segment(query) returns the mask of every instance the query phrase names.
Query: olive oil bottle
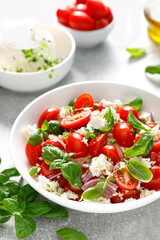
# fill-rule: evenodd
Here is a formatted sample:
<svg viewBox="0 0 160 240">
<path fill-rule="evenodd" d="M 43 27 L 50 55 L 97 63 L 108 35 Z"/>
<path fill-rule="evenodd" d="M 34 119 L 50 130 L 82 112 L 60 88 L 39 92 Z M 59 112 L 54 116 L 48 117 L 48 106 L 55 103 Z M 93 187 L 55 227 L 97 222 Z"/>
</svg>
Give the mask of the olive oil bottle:
<svg viewBox="0 0 160 240">
<path fill-rule="evenodd" d="M 144 14 L 149 24 L 148 27 L 148 34 L 149 36 L 155 43 L 160 44 L 160 0 L 149 0 L 147 5 L 144 11 Z"/>
</svg>

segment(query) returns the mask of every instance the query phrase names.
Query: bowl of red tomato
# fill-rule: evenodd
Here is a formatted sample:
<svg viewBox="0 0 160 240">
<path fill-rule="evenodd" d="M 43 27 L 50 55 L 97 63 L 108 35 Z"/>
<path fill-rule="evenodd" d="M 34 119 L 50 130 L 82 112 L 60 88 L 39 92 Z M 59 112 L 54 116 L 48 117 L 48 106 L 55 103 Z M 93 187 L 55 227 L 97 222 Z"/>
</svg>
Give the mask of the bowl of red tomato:
<svg viewBox="0 0 160 240">
<path fill-rule="evenodd" d="M 98 0 L 76 0 L 76 2 L 66 6 L 66 7 L 62 9 L 60 7 L 57 11 L 57 16 L 58 22 L 70 32 L 75 39 L 76 43 L 78 47 L 86 48 L 90 48 L 95 46 L 99 44 L 104 41 L 111 31 L 113 27 L 114 21 L 112 12 L 110 8 L 111 7 L 106 6 L 102 1 Z"/>
<path fill-rule="evenodd" d="M 10 149 L 12 157 L 16 167 L 24 179 L 37 191 L 45 197 L 54 202 L 63 206 L 73 209 L 86 212 L 103 213 L 110 213 L 126 211 L 140 207 L 150 203 L 154 201 L 160 197 L 160 141 L 157 137 L 159 133 L 159 127 L 156 122 L 160 121 L 159 103 L 159 97 L 146 91 L 133 87 L 115 83 L 111 83 L 100 81 L 93 82 L 82 82 L 63 86 L 45 93 L 27 105 L 17 118 L 11 130 L 10 143 Z M 33 174 L 32 167 L 37 168 L 38 172 L 36 174 L 46 181 L 54 187 L 56 177 L 59 187 L 55 191 L 62 191 L 59 195 L 55 194 L 51 191 L 47 190 L 40 186 L 36 178 Z M 102 193 L 103 197 L 94 197 L 94 202 L 92 193 L 99 194 L 101 187 L 98 191 L 93 191 L 95 184 L 101 185 L 109 178 L 106 176 L 110 176 L 108 185 L 106 185 L 108 191 Z M 30 130 L 32 133 L 35 122 L 38 128 L 36 133 L 27 143 L 22 133 L 25 126 L 31 125 Z M 144 156 L 140 159 L 153 163 L 146 169 L 144 165 L 130 158 L 138 153 Z M 140 111 L 149 113 L 150 123 L 144 124 L 142 118 L 149 119 L 146 115 L 142 117 Z M 99 166 L 97 169 L 96 160 L 103 170 L 104 163 L 108 172 L 99 173 Z M 52 165 L 52 171 L 48 164 L 51 166 L 50 158 L 50 154 L 54 155 L 56 160 Z M 85 159 L 89 157 L 92 158 L 91 166 Z M 139 188 L 139 181 L 136 176 L 141 176 L 141 188 Z M 88 189 L 92 189 L 91 194 L 88 196 Z M 51 133 L 55 136 L 50 138 L 48 134 Z M 89 167 L 92 175 L 86 170 Z M 84 136 L 83 132 L 85 129 L 88 129 Z M 81 166 L 82 160 L 85 160 L 82 168 Z M 157 130 L 151 135 L 152 129 Z M 108 122 L 104 124 L 104 118 Z M 138 173 L 134 171 L 138 167 Z M 68 193 L 72 195 L 70 200 Z M 145 171 L 139 171 L 139 168 Z M 74 112 L 72 112 L 74 105 Z"/>
</svg>

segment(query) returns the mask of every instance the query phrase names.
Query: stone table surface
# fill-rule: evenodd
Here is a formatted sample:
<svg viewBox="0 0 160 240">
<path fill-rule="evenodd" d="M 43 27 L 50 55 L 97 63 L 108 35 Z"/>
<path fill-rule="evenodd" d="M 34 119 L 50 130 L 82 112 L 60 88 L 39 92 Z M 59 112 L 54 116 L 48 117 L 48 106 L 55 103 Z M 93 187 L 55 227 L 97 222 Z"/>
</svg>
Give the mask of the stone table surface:
<svg viewBox="0 0 160 240">
<path fill-rule="evenodd" d="M 147 35 L 147 24 L 144 17 L 143 11 L 145 1 L 139 0 L 132 1 L 124 0 L 118 1 L 108 0 L 108 5 L 110 5 L 114 13 L 115 19 L 115 26 L 110 36 L 106 39 L 104 43 L 92 49 L 76 49 L 75 60 L 71 71 L 62 81 L 48 90 L 67 84 L 81 81 L 102 80 L 127 84 L 145 89 L 159 96 L 160 94 L 160 84 L 147 80 L 144 74 L 144 70 L 147 65 L 151 65 L 158 64 L 160 60 L 160 53 L 158 47 L 151 42 Z M 144 240 L 160 240 L 160 199 L 150 204 L 139 209 L 121 213 L 107 214 L 96 214 L 86 213 L 69 210 L 69 219 L 47 219 L 37 218 L 37 231 L 27 239 L 60 239 L 55 235 L 56 230 L 65 227 L 75 228 L 85 234 L 89 240 Z M 11 128 L 16 118 L 23 108 L 34 99 L 46 91 L 31 93 L 23 93 L 13 92 L 0 87 L 0 154 L 2 161 L 1 169 L 12 165 L 12 160 L 9 151 L 9 137 Z M 0 10 L 0 24 L 9 20 L 13 21 L 18 19 L 33 18 L 46 23 L 52 23 L 56 22 L 55 15 L 56 8 L 65 4 L 66 0 L 48 0 L 44 1 L 36 0 L 33 1 L 29 0 L 23 5 L 21 0 L 16 0 L 12 1 L 8 0 L 0 0 L 3 4 Z M 13 219 L 0 227 L 0 239 L 7 240 L 16 240 Z M 130 59 L 128 54 L 125 49 L 127 47 L 146 47 L 148 52 L 147 56 L 136 60 Z"/>
</svg>

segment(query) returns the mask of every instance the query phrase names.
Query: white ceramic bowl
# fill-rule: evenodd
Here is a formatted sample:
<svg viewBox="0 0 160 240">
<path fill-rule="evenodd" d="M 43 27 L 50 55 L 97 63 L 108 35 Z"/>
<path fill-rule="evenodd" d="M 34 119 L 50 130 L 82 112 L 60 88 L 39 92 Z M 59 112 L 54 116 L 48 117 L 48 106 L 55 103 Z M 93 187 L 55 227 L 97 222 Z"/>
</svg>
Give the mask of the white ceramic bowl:
<svg viewBox="0 0 160 240">
<path fill-rule="evenodd" d="M 12 157 L 14 161 L 15 165 L 22 176 L 29 184 L 41 194 L 52 201 L 63 206 L 77 210 L 81 211 L 99 213 L 109 213 L 120 212 L 129 210 L 137 208 L 145 205 L 154 201 L 160 197 L 160 191 L 153 194 L 147 197 L 137 200 L 129 202 L 116 204 L 102 204 L 92 203 L 78 202 L 59 197 L 39 187 L 35 181 L 30 177 L 29 173 L 30 166 L 26 157 L 25 152 L 25 141 L 22 135 L 22 131 L 23 127 L 29 124 L 33 124 L 37 122 L 40 114 L 43 110 L 51 106 L 56 106 L 61 107 L 66 105 L 70 100 L 75 98 L 81 94 L 86 92 L 91 94 L 96 102 L 104 98 L 111 100 L 119 98 L 123 102 L 127 102 L 132 100 L 138 96 L 142 97 L 144 102 L 143 109 L 148 111 L 152 110 L 155 114 L 155 119 L 160 122 L 160 112 L 158 111 L 160 103 L 160 98 L 150 93 L 140 89 L 127 86 L 119 84 L 97 81 L 93 82 L 80 83 L 72 84 L 61 87 L 48 92 L 39 97 L 29 104 L 20 114 L 16 120 L 11 131 L 10 142 L 10 148 Z"/>
<path fill-rule="evenodd" d="M 70 70 L 71 69 L 74 58 L 75 50 L 75 41 L 71 34 L 63 28 L 60 26 L 47 26 L 49 31 L 52 32 L 55 41 L 57 56 L 60 59 L 64 59 L 62 62 L 54 67 L 48 69 L 44 71 L 22 73 L 12 72 L 0 70 L 0 86 L 11 90 L 23 92 L 31 92 L 41 90 L 50 87 L 54 85 L 58 82 L 63 79 Z M 52 74 L 52 78 L 48 78 L 50 73 Z M 54 69 L 53 73 L 52 69 Z"/>
<path fill-rule="evenodd" d="M 109 34 L 111 31 L 114 25 L 114 18 L 111 23 L 105 27 L 97 30 L 85 31 L 83 31 L 75 30 L 69 27 L 67 27 L 59 23 L 62 26 L 70 32 L 74 38 L 76 42 L 76 46 L 82 48 L 91 48 L 103 42 Z"/>
</svg>

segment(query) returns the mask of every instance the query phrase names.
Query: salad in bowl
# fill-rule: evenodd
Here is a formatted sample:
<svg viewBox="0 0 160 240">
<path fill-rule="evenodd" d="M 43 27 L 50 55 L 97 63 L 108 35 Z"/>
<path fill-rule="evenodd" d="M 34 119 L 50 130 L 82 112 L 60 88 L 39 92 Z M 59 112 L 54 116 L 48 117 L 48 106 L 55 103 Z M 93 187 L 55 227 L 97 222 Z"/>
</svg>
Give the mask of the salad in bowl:
<svg viewBox="0 0 160 240">
<path fill-rule="evenodd" d="M 89 93 L 82 93 L 64 106 L 60 108 L 54 106 L 50 107 L 39 113 L 39 117 L 34 125 L 28 125 L 24 127 L 23 131 L 26 141 L 25 151 L 30 167 L 29 174 L 38 185 L 45 190 L 60 197 L 75 201 L 88 203 L 93 202 L 107 204 L 113 204 L 136 200 L 151 195 L 160 189 L 160 128 L 158 123 L 154 120 L 153 113 L 141 111 L 143 101 L 141 97 L 138 97 L 129 102 L 123 102 L 119 99 L 112 100 L 104 98 L 96 102 Z"/>
</svg>

